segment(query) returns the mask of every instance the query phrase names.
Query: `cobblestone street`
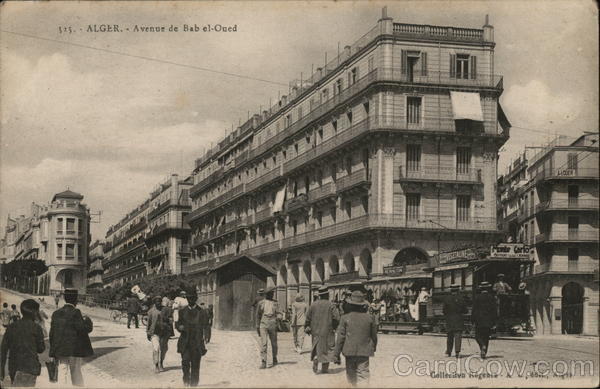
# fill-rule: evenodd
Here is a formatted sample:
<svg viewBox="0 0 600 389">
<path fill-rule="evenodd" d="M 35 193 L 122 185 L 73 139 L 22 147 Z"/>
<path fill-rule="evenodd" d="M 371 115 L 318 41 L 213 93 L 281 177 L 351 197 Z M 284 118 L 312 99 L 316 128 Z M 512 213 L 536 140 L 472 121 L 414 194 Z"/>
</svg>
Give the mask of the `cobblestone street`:
<svg viewBox="0 0 600 389">
<path fill-rule="evenodd" d="M 293 351 L 291 333 L 279 333 L 279 365 L 265 370 L 259 370 L 258 338 L 254 332 L 238 332 L 213 330 L 213 340 L 207 345 L 208 353 L 201 361 L 201 387 L 340 387 L 347 386 L 343 365 L 332 365 L 328 375 L 313 375 L 309 359 L 309 336 L 305 340 L 304 352 L 301 356 Z M 181 360 L 176 351 L 177 339 L 171 339 L 165 363 L 166 372 L 155 374 L 153 370 L 151 346 L 142 327 L 127 329 L 124 319 L 119 323 L 104 319 L 108 314 L 105 310 L 82 306 L 81 310 L 94 319 L 94 329 L 91 338 L 96 355 L 86 360 L 84 367 L 86 387 L 177 387 L 182 385 Z M 489 386 L 500 385 L 499 379 L 485 378 L 486 368 L 476 356 L 478 349 L 474 339 L 463 339 L 463 356 L 460 360 L 461 369 L 467 364 L 476 370 L 483 366 L 480 376 L 450 380 L 442 375 L 417 377 L 418 369 L 417 361 L 428 361 L 433 370 L 434 360 L 443 361 L 453 371 L 456 359 L 443 356 L 445 341 L 444 336 L 428 335 L 406 335 L 380 334 L 376 357 L 371 359 L 371 385 L 379 387 L 402 387 L 463 386 L 468 385 Z M 556 386 L 557 382 L 550 373 L 546 378 L 535 378 L 531 376 L 534 361 L 545 361 L 549 364 L 541 367 L 540 372 L 548 371 L 555 361 L 566 361 L 569 370 L 573 361 L 593 361 L 594 377 L 565 376 L 571 386 L 578 380 L 581 386 L 595 386 L 598 381 L 598 338 L 557 336 L 528 338 L 492 340 L 487 366 L 492 373 L 496 373 L 500 364 L 527 361 L 524 377 L 520 378 L 515 375 L 502 384 L 512 386 Z M 22 297 L 2 289 L 3 302 L 20 303 Z M 58 387 L 48 382 L 47 372 L 43 371 L 37 383 L 41 387 Z M 398 355 L 406 355 L 394 369 L 394 361 Z M 42 307 L 50 314 L 53 308 L 46 304 Z M 558 372 L 564 371 L 563 363 L 559 362 Z M 412 366 L 414 372 L 402 377 Z M 436 372 L 446 372 L 443 366 Z M 506 372 L 498 376 L 506 379 Z"/>
</svg>

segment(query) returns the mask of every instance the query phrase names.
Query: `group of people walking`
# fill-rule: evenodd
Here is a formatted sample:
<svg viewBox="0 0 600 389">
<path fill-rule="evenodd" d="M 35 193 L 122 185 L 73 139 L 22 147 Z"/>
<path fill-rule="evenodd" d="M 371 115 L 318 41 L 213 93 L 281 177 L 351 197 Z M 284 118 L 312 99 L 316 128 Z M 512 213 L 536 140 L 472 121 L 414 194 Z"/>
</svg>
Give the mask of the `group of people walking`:
<svg viewBox="0 0 600 389">
<path fill-rule="evenodd" d="M 331 363 L 341 364 L 341 355 L 344 354 L 347 379 L 351 385 L 367 381 L 369 377 L 369 358 L 375 355 L 377 344 L 377 331 L 378 323 L 375 317 L 369 313 L 369 304 L 366 300 L 366 290 L 361 284 L 353 288 L 340 309 L 335 303 L 330 301 L 328 288 L 324 286 L 318 290 L 318 297 L 309 307 L 302 296 L 297 296 L 292 307 L 291 327 L 293 332 L 294 347 L 298 354 L 302 352 L 304 334 L 311 336 L 312 344 L 310 358 L 314 374 L 327 374 Z M 266 290 L 259 290 L 259 300 L 256 304 L 256 328 L 261 341 L 261 370 L 267 367 L 268 344 L 270 340 L 272 355 L 272 367 L 278 364 L 277 325 L 277 317 L 283 315 L 274 299 L 274 287 Z"/>
<path fill-rule="evenodd" d="M 185 386 L 197 386 L 199 382 L 200 359 L 207 351 L 205 344 L 210 342 L 213 316 L 212 304 L 206 307 L 204 303 L 197 305 L 197 293 L 187 293 L 183 290 L 172 300 L 166 296 L 155 296 L 150 299 L 152 305 L 147 311 L 148 321 L 146 327 L 146 335 L 152 346 L 152 357 L 155 374 L 165 371 L 164 362 L 169 346 L 169 340 L 175 336 L 175 328 L 180 334 L 177 344 L 177 351 L 181 356 L 182 360 L 183 382 Z M 139 329 L 138 316 L 140 309 L 140 302 L 138 296 L 133 292 L 127 300 L 128 320 L 127 325 L 130 329 L 133 322 Z"/>
<path fill-rule="evenodd" d="M 8 372 L 13 386 L 30 387 L 35 386 L 36 381 L 41 372 L 41 365 L 38 355 L 43 353 L 49 345 L 47 367 L 61 388 L 72 385 L 83 386 L 84 382 L 81 370 L 82 358 L 93 355 L 93 350 L 89 336 L 93 329 L 93 324 L 90 318 L 82 314 L 80 310 L 76 308 L 78 297 L 78 290 L 64 290 L 65 305 L 52 314 L 49 334 L 45 328 L 45 313 L 41 311 L 39 303 L 32 299 L 23 300 L 20 306 L 21 318 L 12 321 L 7 327 L 0 348 L 0 381 L 4 380 L 6 363 L 8 359 Z"/>
</svg>

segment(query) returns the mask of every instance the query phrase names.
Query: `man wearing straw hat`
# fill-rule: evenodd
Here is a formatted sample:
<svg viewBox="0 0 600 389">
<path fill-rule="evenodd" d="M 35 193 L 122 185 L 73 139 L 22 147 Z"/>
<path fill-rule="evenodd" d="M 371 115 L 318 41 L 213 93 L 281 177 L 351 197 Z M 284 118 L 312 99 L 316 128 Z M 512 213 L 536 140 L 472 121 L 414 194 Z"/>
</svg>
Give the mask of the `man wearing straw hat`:
<svg viewBox="0 0 600 389">
<path fill-rule="evenodd" d="M 304 297 L 300 294 L 298 294 L 295 299 L 296 300 L 292 305 L 292 309 L 291 324 L 293 332 L 294 347 L 297 353 L 301 354 L 303 349 L 304 337 L 305 334 L 304 329 L 306 319 L 306 315 L 308 310 L 308 305 L 304 301 Z"/>
<path fill-rule="evenodd" d="M 373 356 L 376 350 L 377 344 L 377 330 L 378 324 L 373 316 L 368 314 L 368 304 L 365 298 L 365 290 L 362 288 L 358 288 L 351 292 L 347 307 L 348 312 L 341 317 L 337 332 L 337 341 L 335 351 L 335 362 L 340 364 L 340 353 L 344 353 L 346 368 L 346 375 L 349 382 L 352 386 L 356 386 L 357 383 L 366 384 L 369 378 L 369 358 Z"/>
<path fill-rule="evenodd" d="M 335 330 L 339 322 L 339 312 L 335 305 L 329 301 L 329 292 L 327 286 L 322 286 L 319 290 L 319 299 L 311 305 L 308 311 L 305 324 L 305 332 L 312 336 L 312 342 L 311 359 L 313 362 L 313 373 L 318 374 L 318 363 L 322 364 L 321 374 L 328 373 L 329 364 L 334 361 L 335 341 Z"/>
<path fill-rule="evenodd" d="M 461 350 L 462 332 L 464 329 L 464 319 L 463 314 L 467 313 L 467 308 L 462 296 L 459 295 L 460 285 L 454 284 L 450 286 L 451 293 L 445 300 L 443 304 L 443 313 L 445 316 L 447 336 L 447 342 L 446 355 L 451 356 L 454 347 L 456 358 L 458 358 Z"/>
<path fill-rule="evenodd" d="M 480 354 L 482 359 L 485 359 L 488 349 L 491 328 L 495 325 L 497 311 L 496 306 L 496 302 L 492 294 L 490 293 L 491 285 L 489 282 L 483 282 L 479 284 L 481 293 L 475 296 L 472 313 L 472 320 L 475 325 L 475 338 L 480 348 Z"/>
<path fill-rule="evenodd" d="M 280 314 L 277 302 L 274 299 L 274 295 L 275 287 L 271 287 L 265 291 L 265 298 L 258 302 L 257 311 L 257 331 L 260 337 L 261 345 L 261 362 L 260 369 L 265 369 L 267 365 L 268 342 L 270 339 L 272 351 L 272 367 L 278 364 L 277 355 L 278 351 L 277 336 L 277 321 L 278 315 L 282 315 Z"/>
</svg>

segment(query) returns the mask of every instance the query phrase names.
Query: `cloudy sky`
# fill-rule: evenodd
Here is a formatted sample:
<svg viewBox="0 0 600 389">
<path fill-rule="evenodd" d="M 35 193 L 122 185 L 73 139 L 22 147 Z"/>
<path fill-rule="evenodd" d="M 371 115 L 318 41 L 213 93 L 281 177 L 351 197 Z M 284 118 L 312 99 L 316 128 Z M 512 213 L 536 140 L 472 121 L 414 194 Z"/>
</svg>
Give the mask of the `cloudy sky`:
<svg viewBox="0 0 600 389">
<path fill-rule="evenodd" d="M 332 59 L 340 42 L 342 48 L 367 32 L 378 20 L 384 2 L 303 2 L 292 3 L 260 2 L 179 2 L 145 3 L 127 2 L 49 2 L 3 3 L 0 9 L 0 123 L 0 225 L 4 225 L 6 215 L 25 213 L 30 202 L 48 202 L 52 195 L 68 187 L 83 194 L 92 212 L 102 211 L 101 222 L 93 225 L 94 239 L 103 237 L 107 228 L 147 197 L 156 184 L 172 173 L 190 174 L 195 157 L 251 113 L 287 92 L 287 81 L 309 75 L 312 66 L 323 65 L 325 52 Z M 504 167 L 524 145 L 538 144 L 557 134 L 574 135 L 598 130 L 598 42 L 597 9 L 592 1 L 418 2 L 402 1 L 388 4 L 388 14 L 398 22 L 481 28 L 486 13 L 495 29 L 496 72 L 503 75 L 505 91 L 501 101 L 513 126 L 511 140 L 504 146 L 500 163 Z M 237 33 L 102 33 L 84 32 L 89 24 L 118 24 L 124 27 L 185 24 L 237 25 Z M 197 68 L 211 69 L 272 81 L 270 83 L 207 72 Z M 72 26 L 73 34 L 60 33 L 58 28 Z"/>
</svg>

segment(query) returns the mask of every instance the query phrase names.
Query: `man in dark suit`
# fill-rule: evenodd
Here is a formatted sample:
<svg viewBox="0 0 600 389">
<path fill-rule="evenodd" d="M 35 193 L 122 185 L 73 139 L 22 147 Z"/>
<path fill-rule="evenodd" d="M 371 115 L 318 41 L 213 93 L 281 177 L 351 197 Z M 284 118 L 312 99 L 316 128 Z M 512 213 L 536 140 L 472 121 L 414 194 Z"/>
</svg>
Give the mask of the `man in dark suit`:
<svg viewBox="0 0 600 389">
<path fill-rule="evenodd" d="M 185 386 L 197 386 L 199 382 L 199 373 L 201 357 L 206 353 L 203 331 L 205 324 L 208 320 L 206 312 L 196 305 L 197 296 L 194 292 L 187 295 L 189 305 L 181 309 L 179 313 L 179 317 L 176 323 L 176 328 L 181 334 L 178 341 L 177 348 L 177 352 L 181 354 L 183 375 L 183 381 Z"/>
<path fill-rule="evenodd" d="M 464 329 L 464 319 L 463 314 L 467 313 L 467 308 L 462 296 L 459 295 L 460 285 L 453 285 L 450 287 L 451 293 L 445 300 L 443 304 L 443 313 L 445 316 L 447 336 L 447 342 L 446 355 L 451 357 L 453 348 L 455 349 L 456 358 L 458 358 L 461 350 L 462 332 Z"/>
<path fill-rule="evenodd" d="M 346 308 L 348 312 L 341 317 L 337 330 L 337 339 L 335 351 L 335 362 L 340 364 L 340 353 L 343 353 L 345 357 L 347 379 L 352 386 L 356 386 L 359 381 L 363 384 L 367 383 L 369 376 L 369 358 L 373 356 L 376 350 L 377 344 L 377 333 L 378 323 L 374 317 L 368 313 L 369 304 L 365 299 L 365 292 L 362 290 L 354 290 L 346 301 Z"/>
<path fill-rule="evenodd" d="M 481 282 L 480 287 L 481 293 L 476 296 L 473 303 L 472 320 L 475 325 L 475 337 L 480 349 L 481 358 L 485 359 L 488 349 L 491 328 L 495 325 L 497 313 L 496 301 L 494 297 L 490 292 L 491 286 L 490 282 Z"/>
<path fill-rule="evenodd" d="M 88 334 L 93 331 L 93 322 L 86 316 L 82 316 L 80 310 L 75 308 L 77 302 L 78 292 L 74 289 L 68 289 L 64 291 L 64 297 L 65 303 L 63 307 L 53 313 L 51 320 L 51 327 L 49 335 L 49 339 L 50 347 L 49 356 L 58 359 L 58 382 L 60 387 L 70 386 L 68 385 L 84 386 L 83 377 L 81 372 L 82 358 L 93 355 L 93 351 L 90 339 Z"/>
<path fill-rule="evenodd" d="M 127 301 L 127 328 L 130 328 L 131 321 L 134 321 L 135 325 L 135 328 L 139 328 L 138 316 L 140 309 L 139 298 L 135 294 L 131 293 L 131 294 Z"/>
</svg>

